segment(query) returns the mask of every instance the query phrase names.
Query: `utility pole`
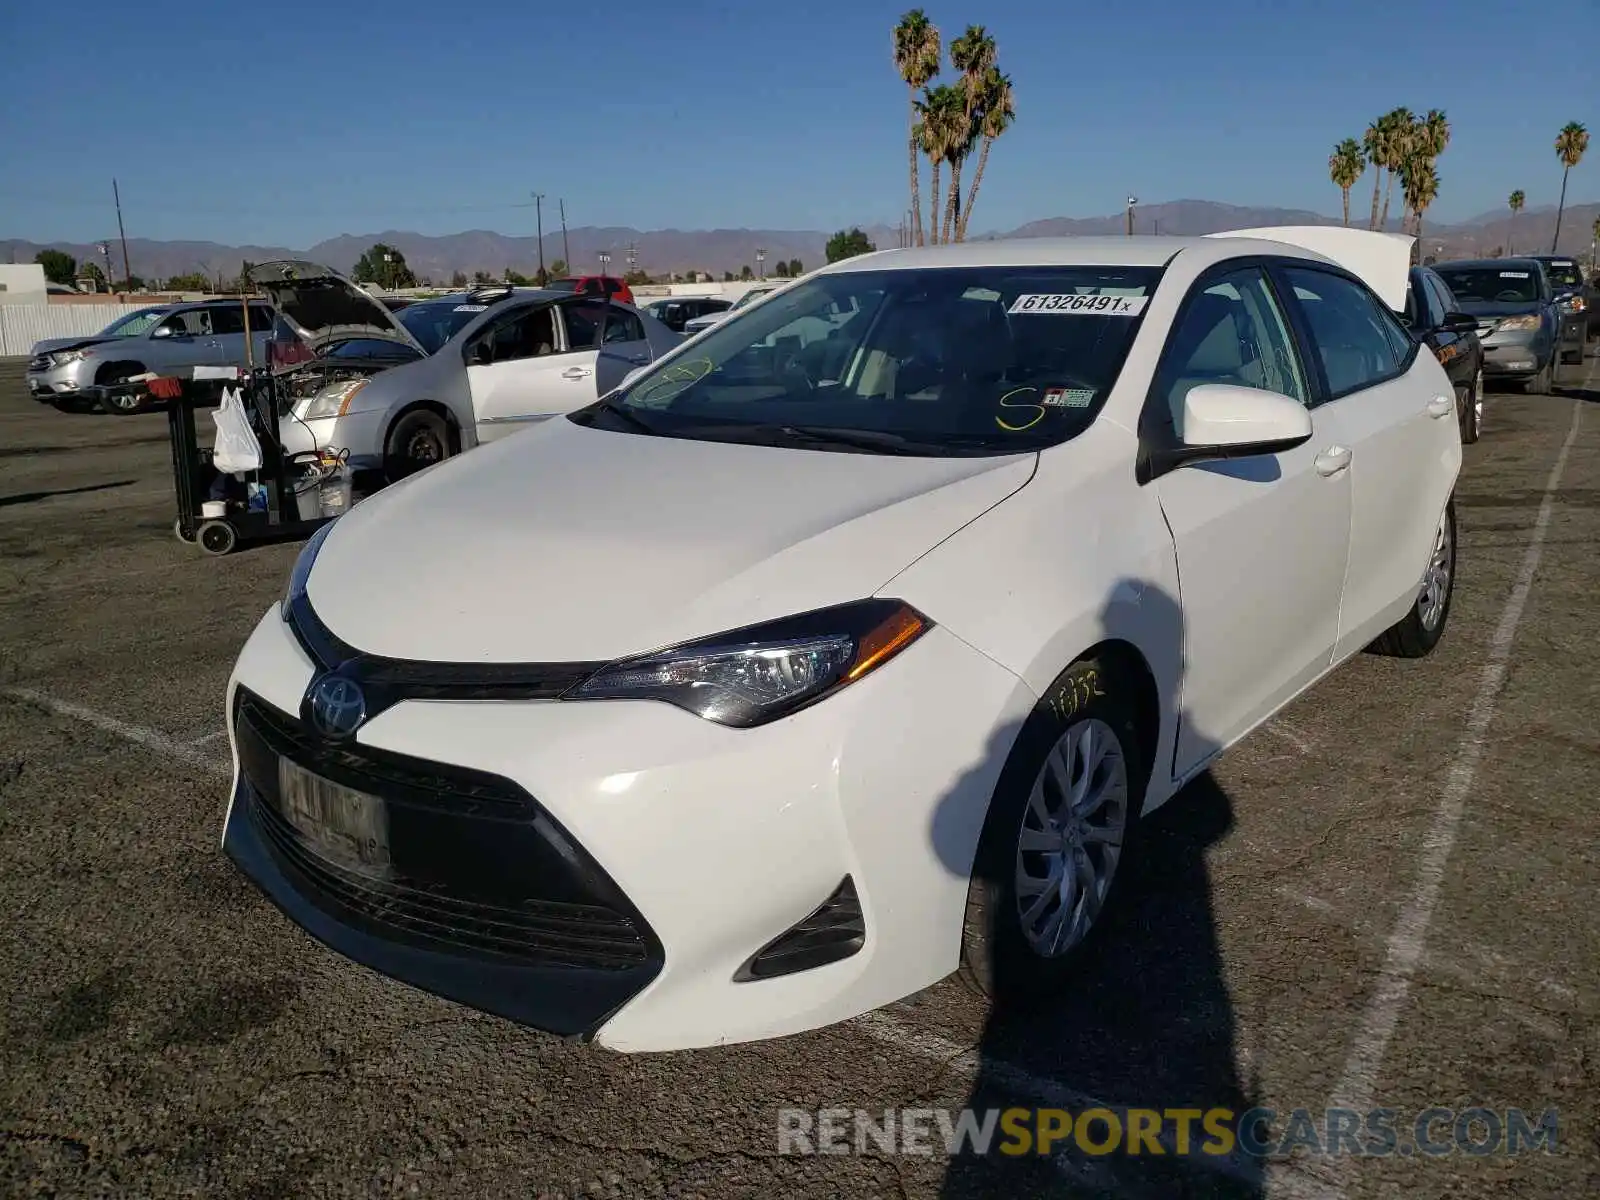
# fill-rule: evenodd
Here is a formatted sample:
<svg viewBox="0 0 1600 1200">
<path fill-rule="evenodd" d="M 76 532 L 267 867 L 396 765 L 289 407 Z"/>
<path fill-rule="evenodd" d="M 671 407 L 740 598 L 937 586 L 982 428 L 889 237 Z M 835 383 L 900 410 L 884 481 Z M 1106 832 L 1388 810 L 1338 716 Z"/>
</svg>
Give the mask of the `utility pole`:
<svg viewBox="0 0 1600 1200">
<path fill-rule="evenodd" d="M 757 247 L 755 253 L 757 272 L 757 281 L 764 279 L 764 270 L 765 248 L 761 247 Z"/>
<path fill-rule="evenodd" d="M 131 268 L 129 264 L 127 244 L 120 204 L 120 196 L 117 181 L 114 177 L 113 184 L 114 198 L 119 228 L 119 233 L 124 262 L 124 283 L 131 287 Z"/>
<path fill-rule="evenodd" d="M 1133 236 L 1134 226 L 1134 211 L 1138 201 L 1137 197 L 1130 194 L 1127 199 L 1126 220 L 1126 226 L 1127 236 Z"/>
<path fill-rule="evenodd" d="M 628 268 L 628 273 L 631 274 L 635 272 L 637 264 L 637 253 L 638 247 L 636 242 L 630 242 L 625 249 Z"/>
<path fill-rule="evenodd" d="M 560 209 L 560 216 L 563 244 L 563 260 L 567 265 L 570 272 L 572 265 L 564 208 L 564 198 L 558 201 Z"/>
<path fill-rule="evenodd" d="M 535 192 L 531 194 L 536 206 L 536 227 L 538 246 L 538 280 L 541 287 L 547 280 L 544 259 L 542 240 L 542 202 L 544 194 Z"/>
<path fill-rule="evenodd" d="M 112 271 L 109 253 L 110 248 L 108 243 L 102 241 L 96 246 L 103 258 L 105 265 L 105 280 L 108 292 L 113 291 Z"/>
</svg>

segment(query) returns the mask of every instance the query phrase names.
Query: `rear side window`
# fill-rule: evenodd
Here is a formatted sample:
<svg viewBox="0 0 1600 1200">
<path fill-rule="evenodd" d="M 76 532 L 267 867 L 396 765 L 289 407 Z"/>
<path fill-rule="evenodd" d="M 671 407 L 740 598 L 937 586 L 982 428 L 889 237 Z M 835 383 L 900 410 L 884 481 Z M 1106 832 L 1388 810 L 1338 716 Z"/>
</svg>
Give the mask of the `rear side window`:
<svg viewBox="0 0 1600 1200">
<path fill-rule="evenodd" d="M 1377 384 L 1398 373 L 1412 345 L 1410 336 L 1367 290 L 1344 277 L 1317 270 L 1297 267 L 1282 268 L 1305 317 L 1326 377 L 1331 399 Z"/>
</svg>

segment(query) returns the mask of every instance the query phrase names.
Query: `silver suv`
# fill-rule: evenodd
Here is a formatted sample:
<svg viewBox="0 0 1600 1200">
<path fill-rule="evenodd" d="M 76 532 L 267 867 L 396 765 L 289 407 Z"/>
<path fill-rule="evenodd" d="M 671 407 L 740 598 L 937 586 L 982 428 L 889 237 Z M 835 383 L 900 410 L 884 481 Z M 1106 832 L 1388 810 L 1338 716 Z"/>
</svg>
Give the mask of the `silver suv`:
<svg viewBox="0 0 1600 1200">
<path fill-rule="evenodd" d="M 89 337 L 58 338 L 41 341 L 33 347 L 27 370 L 28 388 L 34 399 L 64 408 L 76 407 L 81 393 L 88 387 L 117 383 L 147 372 L 182 375 L 197 365 L 246 365 L 245 306 L 238 300 L 221 300 L 145 308 L 124 317 Z M 275 314 L 271 306 L 254 300 L 248 304 L 252 351 L 248 361 L 264 365 Z M 142 398 L 130 396 L 102 401 L 106 411 L 122 414 L 139 410 Z"/>
</svg>

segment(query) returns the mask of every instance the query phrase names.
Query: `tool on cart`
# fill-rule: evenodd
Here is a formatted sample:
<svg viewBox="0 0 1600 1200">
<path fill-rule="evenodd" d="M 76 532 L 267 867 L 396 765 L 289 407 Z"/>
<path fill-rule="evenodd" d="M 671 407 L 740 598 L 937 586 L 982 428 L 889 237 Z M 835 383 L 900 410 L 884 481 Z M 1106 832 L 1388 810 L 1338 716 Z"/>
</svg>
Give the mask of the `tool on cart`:
<svg viewBox="0 0 1600 1200">
<path fill-rule="evenodd" d="M 159 380 L 163 393 L 178 389 L 168 404 L 177 508 L 176 535 L 214 555 L 226 554 L 243 542 L 303 536 L 349 509 L 352 502 L 352 479 L 345 457 L 316 453 L 287 455 L 279 439 L 279 419 L 288 406 L 268 367 L 238 372 L 238 388 L 228 388 L 217 416 L 218 440 L 215 450 L 199 446 L 195 428 L 194 410 L 213 406 L 215 396 L 185 380 Z"/>
</svg>

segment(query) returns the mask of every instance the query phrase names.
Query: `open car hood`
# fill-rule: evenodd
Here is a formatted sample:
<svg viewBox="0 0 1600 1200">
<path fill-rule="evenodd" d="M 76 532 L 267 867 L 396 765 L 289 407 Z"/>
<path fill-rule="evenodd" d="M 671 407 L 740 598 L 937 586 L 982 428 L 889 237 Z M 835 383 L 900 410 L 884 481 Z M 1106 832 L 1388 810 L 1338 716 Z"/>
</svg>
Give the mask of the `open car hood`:
<svg viewBox="0 0 1600 1200">
<path fill-rule="evenodd" d="M 1320 254 L 1360 278 L 1393 312 L 1404 311 L 1411 261 L 1411 249 L 1415 239 L 1408 235 L 1348 228 L 1341 226 L 1281 226 L 1226 231 L 1205 235 L 1212 238 L 1233 237 L 1275 241 Z"/>
<path fill-rule="evenodd" d="M 316 353 L 333 344 L 354 338 L 373 339 L 406 345 L 425 357 L 427 352 L 382 303 L 351 280 L 325 266 L 303 260 L 281 260 L 253 266 L 247 273 L 248 279 L 270 297 L 277 310 L 301 339 Z"/>
</svg>

